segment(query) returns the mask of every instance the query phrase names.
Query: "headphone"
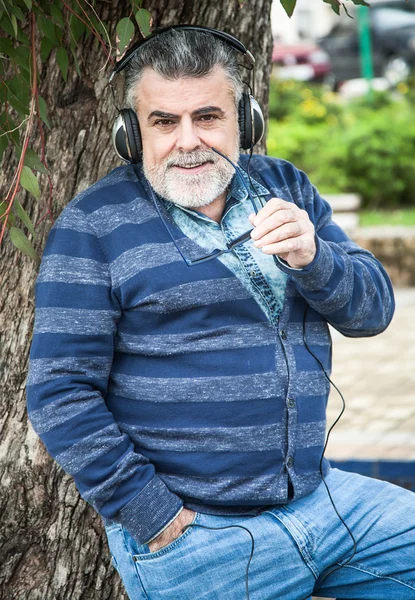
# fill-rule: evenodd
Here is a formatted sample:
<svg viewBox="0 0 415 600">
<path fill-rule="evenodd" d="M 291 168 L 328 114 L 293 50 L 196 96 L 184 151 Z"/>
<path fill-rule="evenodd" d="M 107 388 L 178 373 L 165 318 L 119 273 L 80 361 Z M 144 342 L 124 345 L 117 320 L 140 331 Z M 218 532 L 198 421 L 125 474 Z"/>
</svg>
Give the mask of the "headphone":
<svg viewBox="0 0 415 600">
<path fill-rule="evenodd" d="M 135 111 L 130 108 L 119 109 L 119 114 L 114 124 L 112 132 L 112 140 L 117 155 L 124 161 L 130 163 L 139 163 L 142 159 L 142 143 L 139 123 Z M 261 109 L 255 98 L 249 92 L 244 92 L 238 105 L 238 118 L 240 133 L 240 147 L 245 150 L 250 149 L 263 138 L 265 127 L 265 120 Z M 170 30 L 178 31 L 183 30 L 210 33 L 218 39 L 228 44 L 245 56 L 253 68 L 255 61 L 253 56 L 239 40 L 227 33 L 209 27 L 185 25 L 163 27 L 132 46 L 131 48 L 117 64 L 110 75 L 109 82 L 110 86 L 114 77 L 125 68 L 140 48 L 153 38 Z"/>
</svg>

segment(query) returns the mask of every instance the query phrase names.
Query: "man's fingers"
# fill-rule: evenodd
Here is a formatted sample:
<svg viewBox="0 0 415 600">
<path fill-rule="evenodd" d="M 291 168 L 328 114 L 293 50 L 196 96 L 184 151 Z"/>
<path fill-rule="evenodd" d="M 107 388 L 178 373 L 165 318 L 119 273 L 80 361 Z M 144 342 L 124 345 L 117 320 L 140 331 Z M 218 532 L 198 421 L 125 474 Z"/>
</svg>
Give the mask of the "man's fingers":
<svg viewBox="0 0 415 600">
<path fill-rule="evenodd" d="M 260 248 L 268 244 L 286 240 L 287 239 L 300 236 L 307 232 L 306 224 L 301 221 L 292 222 L 286 223 L 264 235 L 258 239 L 254 241 L 254 245 L 259 248 Z"/>
<path fill-rule="evenodd" d="M 259 210 L 254 219 L 253 223 L 256 227 L 276 211 L 287 209 L 291 209 L 297 205 L 279 198 L 271 198 L 266 204 L 266 205 Z"/>
<path fill-rule="evenodd" d="M 298 220 L 298 214 L 290 207 L 288 208 L 284 207 L 277 210 L 272 213 L 263 221 L 258 225 L 256 225 L 254 230 L 251 234 L 252 239 L 256 240 L 280 227 L 286 223 L 294 222 Z M 257 222 L 254 219 L 253 223 Z"/>
<path fill-rule="evenodd" d="M 300 236 L 295 238 L 290 238 L 283 241 L 266 245 L 260 249 L 266 254 L 277 254 L 281 256 L 287 254 L 294 252 L 298 252 L 303 250 L 303 244 Z"/>
</svg>

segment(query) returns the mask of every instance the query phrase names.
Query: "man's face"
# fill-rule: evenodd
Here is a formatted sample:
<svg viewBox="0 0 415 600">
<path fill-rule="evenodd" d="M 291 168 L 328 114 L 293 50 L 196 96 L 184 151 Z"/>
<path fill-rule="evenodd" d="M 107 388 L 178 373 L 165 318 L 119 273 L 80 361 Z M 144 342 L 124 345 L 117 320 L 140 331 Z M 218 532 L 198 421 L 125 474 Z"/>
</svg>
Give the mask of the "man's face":
<svg viewBox="0 0 415 600">
<path fill-rule="evenodd" d="M 168 80 L 149 69 L 145 70 L 137 87 L 137 113 L 142 136 L 144 173 L 154 189 L 163 197 L 177 204 L 191 208 L 196 208 L 209 204 L 221 196 L 225 197 L 225 191 L 235 171 L 227 161 L 211 150 L 212 145 L 236 163 L 239 157 L 239 135 L 234 95 L 232 87 L 222 67 L 217 67 L 205 77 Z"/>
</svg>

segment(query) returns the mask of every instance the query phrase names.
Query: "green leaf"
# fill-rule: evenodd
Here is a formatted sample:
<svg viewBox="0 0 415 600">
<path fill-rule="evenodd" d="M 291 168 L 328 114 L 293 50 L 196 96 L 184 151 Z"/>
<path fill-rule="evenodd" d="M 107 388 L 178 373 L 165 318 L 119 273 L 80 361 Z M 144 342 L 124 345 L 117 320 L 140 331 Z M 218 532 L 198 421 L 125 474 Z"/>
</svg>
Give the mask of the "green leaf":
<svg viewBox="0 0 415 600">
<path fill-rule="evenodd" d="M 349 13 L 345 4 L 342 4 L 344 10 L 347 16 L 353 19 L 352 15 Z"/>
<path fill-rule="evenodd" d="M 23 69 L 30 72 L 31 65 L 30 64 L 30 54 L 29 47 L 21 45 L 15 48 L 15 59 L 18 65 Z"/>
<path fill-rule="evenodd" d="M 48 119 L 47 114 L 47 109 L 45 100 L 39 95 L 38 97 L 39 101 L 39 108 L 40 114 L 39 116 L 49 129 L 51 129 L 51 126 Z"/>
<path fill-rule="evenodd" d="M 10 20 L 13 27 L 14 33 L 16 38 L 18 34 L 18 29 L 16 16 L 12 14 L 11 16 L 10 14 Z"/>
<path fill-rule="evenodd" d="M 47 58 L 49 57 L 51 51 L 54 46 L 54 45 L 51 40 L 50 41 L 47 37 L 43 37 L 41 40 L 40 54 L 41 60 L 42 62 L 46 62 Z"/>
<path fill-rule="evenodd" d="M 19 75 L 16 75 L 7 81 L 7 86 L 10 92 L 20 100 L 23 104 L 28 105 L 30 96 L 30 90 L 27 86 L 23 86 Z"/>
<path fill-rule="evenodd" d="M 29 10 L 32 8 L 32 1 L 30 0 L 23 0 L 26 6 Z"/>
<path fill-rule="evenodd" d="M 63 78 L 65 82 L 67 81 L 67 77 L 68 67 L 69 61 L 67 52 L 65 48 L 61 47 L 60 47 L 57 52 L 56 58 L 62 74 Z"/>
<path fill-rule="evenodd" d="M 28 215 L 20 203 L 16 198 L 13 203 L 13 208 L 14 208 L 17 215 L 26 226 L 31 234 L 35 237 L 36 237 L 36 233 L 34 229 L 33 225 Z"/>
<path fill-rule="evenodd" d="M 59 42 L 58 38 L 56 34 L 56 29 L 54 23 L 48 18 L 44 16 L 38 16 L 37 21 L 38 26 L 40 31 L 52 42 L 55 47 L 59 46 Z"/>
<path fill-rule="evenodd" d="M 86 27 L 82 21 L 76 16 L 72 14 L 71 13 L 70 22 L 70 31 L 74 42 L 77 43 L 81 36 L 85 33 L 86 29 Z"/>
<path fill-rule="evenodd" d="M 7 15 L 5 13 L 0 21 L 0 30 L 4 30 L 6 33 L 12 37 L 17 37 L 11 22 L 11 18 Z"/>
<path fill-rule="evenodd" d="M 6 218 L 4 215 L 7 209 L 8 203 L 4 201 L 0 203 L 0 219 L 4 221 Z M 7 222 L 7 228 L 11 229 L 10 228 L 11 226 L 16 224 L 16 220 L 15 216 L 12 211 L 11 213 L 10 211 Z"/>
<path fill-rule="evenodd" d="M 17 125 L 13 119 L 10 114 L 6 113 L 4 110 L 0 115 L 0 130 L 6 133 L 7 131 L 7 137 L 10 143 L 10 139 L 14 144 L 18 144 L 19 138 L 18 132 L 16 129 Z M 12 130 L 15 130 L 11 133 L 8 133 Z"/>
<path fill-rule="evenodd" d="M 60 27 L 64 28 L 65 25 L 61 9 L 55 4 L 51 4 L 49 7 L 49 10 L 52 17 L 53 17 Z"/>
<path fill-rule="evenodd" d="M 129 18 L 124 18 L 120 20 L 116 27 L 117 39 L 117 50 L 121 55 L 129 44 L 134 35 L 135 30 L 134 25 Z"/>
<path fill-rule="evenodd" d="M 372 7 L 371 6 L 366 0 L 352 0 L 352 1 L 355 5 L 359 5 L 368 7 Z"/>
<path fill-rule="evenodd" d="M 80 69 L 79 62 L 76 55 L 75 49 L 72 45 L 71 48 L 71 50 L 74 62 L 74 65 L 77 73 L 80 78 L 81 78 L 81 73 Z"/>
<path fill-rule="evenodd" d="M 9 90 L 7 96 L 9 102 L 12 106 L 18 112 L 21 117 L 24 117 L 29 114 L 29 106 L 22 103 L 23 102 L 19 99 Z"/>
<path fill-rule="evenodd" d="M 17 50 L 14 46 L 13 41 L 9 38 L 5 37 L 1 37 L 0 40 L 0 52 L 7 55 L 9 57 L 14 57 L 16 54 L 16 50 Z"/>
<path fill-rule="evenodd" d="M 330 5 L 331 5 L 332 8 L 334 12 L 338 15 L 340 15 L 340 8 L 341 4 L 339 0 L 324 0 L 322 1 Z"/>
<path fill-rule="evenodd" d="M 7 203 L 4 201 L 0 201 L 0 219 L 2 218 L 7 208 Z"/>
<path fill-rule="evenodd" d="M 26 166 L 23 166 L 20 179 L 20 183 L 24 189 L 32 193 L 36 200 L 40 200 L 40 191 L 38 181 L 36 177 L 30 168 Z"/>
<path fill-rule="evenodd" d="M 46 175 L 48 172 L 44 165 L 41 161 L 39 157 L 32 149 L 28 148 L 26 151 L 24 159 L 24 165 L 28 166 L 29 168 L 37 171 Z M 21 152 L 21 148 L 17 148 L 16 151 L 17 156 L 20 158 Z"/>
<path fill-rule="evenodd" d="M 17 6 L 12 4 L 9 4 L 9 8 L 10 12 L 22 22 L 24 22 L 26 21 L 26 17 L 23 13 L 21 9 Z"/>
<path fill-rule="evenodd" d="M 0 138 L 0 160 L 5 150 L 7 149 L 8 145 L 8 139 L 6 135 L 1 135 Z"/>
<path fill-rule="evenodd" d="M 288 16 L 291 17 L 294 11 L 296 4 L 297 0 L 280 0 L 280 1 Z"/>
<path fill-rule="evenodd" d="M 40 259 L 31 243 L 26 236 L 21 230 L 16 227 L 11 227 L 9 232 L 10 238 L 15 247 L 17 248 L 32 258 L 38 263 L 40 262 Z"/>
<path fill-rule="evenodd" d="M 138 26 L 143 37 L 147 37 L 150 35 L 151 31 L 152 20 L 151 15 L 149 11 L 145 9 L 141 9 L 136 12 L 135 16 Z"/>
</svg>

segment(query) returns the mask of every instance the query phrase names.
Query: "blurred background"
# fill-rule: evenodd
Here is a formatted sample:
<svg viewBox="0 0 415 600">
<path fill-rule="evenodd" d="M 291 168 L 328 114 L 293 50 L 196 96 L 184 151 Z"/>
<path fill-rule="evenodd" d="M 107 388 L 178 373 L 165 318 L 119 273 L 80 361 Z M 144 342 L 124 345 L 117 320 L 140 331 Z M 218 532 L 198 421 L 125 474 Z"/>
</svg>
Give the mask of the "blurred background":
<svg viewBox="0 0 415 600">
<path fill-rule="evenodd" d="M 269 111 L 268 154 L 289 160 L 306 172 L 321 194 L 333 206 L 334 218 L 354 240 L 374 253 L 386 268 L 394 285 L 397 306 L 393 322 L 383 334 L 372 338 L 348 339 L 332 329 L 333 345 L 333 380 L 344 396 L 347 408 L 331 435 L 326 454 L 334 466 L 391 481 L 415 491 L 415 329 L 412 323 L 415 305 L 415 0 L 371 0 L 371 9 L 347 4 L 350 17 L 343 13 L 339 17 L 322 0 L 299 0 L 294 16 L 289 19 L 278 1 L 273 2 L 272 17 L 274 44 Z M 334 423 L 342 408 L 341 396 L 333 388 L 329 402 L 329 426 Z"/>
</svg>

